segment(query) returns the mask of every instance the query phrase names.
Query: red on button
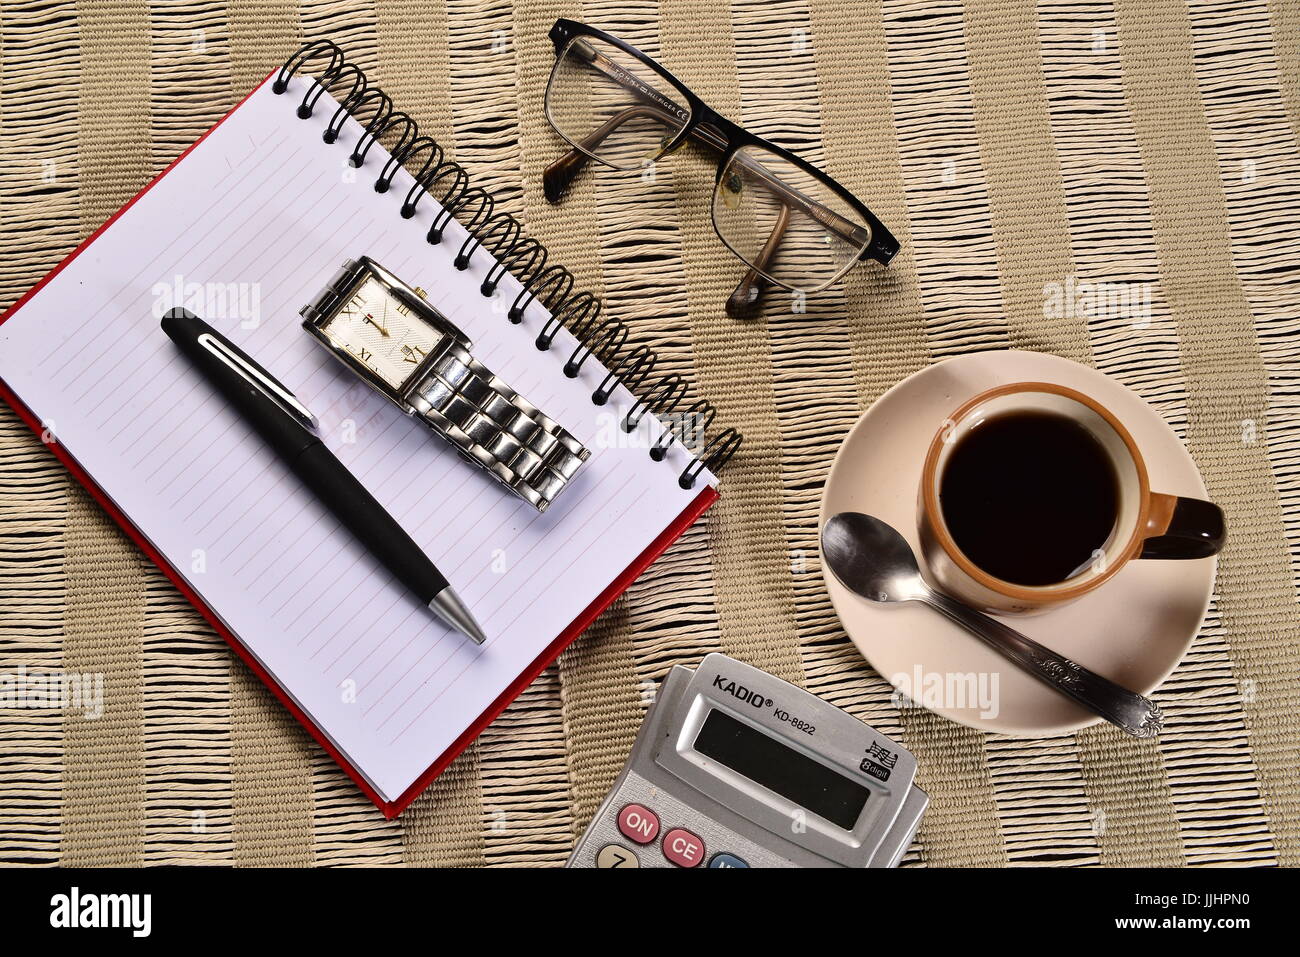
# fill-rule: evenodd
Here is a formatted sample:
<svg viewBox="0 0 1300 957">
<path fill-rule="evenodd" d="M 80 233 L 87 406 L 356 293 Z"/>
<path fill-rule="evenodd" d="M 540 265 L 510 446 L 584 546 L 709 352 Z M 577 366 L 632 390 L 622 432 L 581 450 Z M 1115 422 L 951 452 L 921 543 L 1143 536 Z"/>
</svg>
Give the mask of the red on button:
<svg viewBox="0 0 1300 957">
<path fill-rule="evenodd" d="M 664 836 L 662 846 L 664 856 L 670 861 L 680 867 L 689 868 L 699 865 L 704 858 L 704 846 L 702 840 L 694 834 L 681 828 L 674 828 Z"/>
<path fill-rule="evenodd" d="M 629 804 L 620 811 L 618 818 L 618 825 L 621 832 L 629 839 L 639 844 L 647 844 L 653 841 L 659 831 L 660 823 L 657 814 L 638 804 Z"/>
</svg>

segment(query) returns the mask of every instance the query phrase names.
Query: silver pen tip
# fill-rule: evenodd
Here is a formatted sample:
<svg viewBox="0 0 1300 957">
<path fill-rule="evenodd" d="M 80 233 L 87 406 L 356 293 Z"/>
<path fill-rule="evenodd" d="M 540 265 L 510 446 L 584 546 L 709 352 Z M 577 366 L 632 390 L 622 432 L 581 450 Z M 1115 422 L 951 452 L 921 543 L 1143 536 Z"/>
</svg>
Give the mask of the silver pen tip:
<svg viewBox="0 0 1300 957">
<path fill-rule="evenodd" d="M 481 646 L 486 640 L 486 636 L 468 609 L 451 587 L 447 586 L 429 602 L 429 608 L 446 624 L 454 630 L 463 634 Z"/>
</svg>

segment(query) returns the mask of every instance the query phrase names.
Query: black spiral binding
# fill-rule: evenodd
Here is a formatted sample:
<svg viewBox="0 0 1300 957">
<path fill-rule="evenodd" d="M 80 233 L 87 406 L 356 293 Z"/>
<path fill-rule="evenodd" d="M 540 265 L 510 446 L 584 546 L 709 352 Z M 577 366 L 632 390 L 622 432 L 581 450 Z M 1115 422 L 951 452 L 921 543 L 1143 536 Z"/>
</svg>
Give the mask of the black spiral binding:
<svg viewBox="0 0 1300 957">
<path fill-rule="evenodd" d="M 520 222 L 509 213 L 495 210 L 492 195 L 470 184 L 465 168 L 447 159 L 443 148 L 431 137 L 421 135 L 412 117 L 395 109 L 390 96 L 370 84 L 364 71 L 348 61 L 340 46 L 320 39 L 303 46 L 284 63 L 271 87 L 275 94 L 284 94 L 293 75 L 312 61 L 327 61 L 297 107 L 300 119 L 310 118 L 321 96 L 328 90 L 339 103 L 322 136 L 326 144 L 335 142 L 348 116 L 365 126 L 348 160 L 353 167 L 363 167 L 369 150 L 380 138 L 396 133 L 397 138 L 373 188 L 385 194 L 400 167 L 413 171 L 415 181 L 399 209 L 402 218 L 412 218 L 425 195 L 433 194 L 442 207 L 425 237 L 431 245 L 441 244 L 446 227 L 454 216 L 469 233 L 454 257 L 454 267 L 464 271 L 480 247 L 497 259 L 481 285 L 482 295 L 491 298 L 508 270 L 523 286 L 508 310 L 507 320 L 518 325 L 531 302 L 538 301 L 552 314 L 534 341 L 538 350 L 549 350 L 559 329 L 566 328 L 581 343 L 563 365 L 565 376 L 576 377 L 587 359 L 594 355 L 610 370 L 591 397 L 595 404 L 604 405 L 619 382 L 638 398 L 621 423 L 626 432 L 635 430 L 647 412 L 668 417 L 686 400 L 687 382 L 677 373 L 662 375 L 642 392 L 657 363 L 657 355 L 642 343 L 628 349 L 629 327 L 621 321 L 601 316 L 602 304 L 593 293 L 575 290 L 572 272 L 548 261 L 547 248 L 524 234 Z M 733 427 L 711 436 L 678 478 L 682 488 L 691 489 L 704 468 L 716 473 L 737 451 L 744 437 Z M 662 462 L 674 441 L 686 442 L 687 422 L 699 420 L 706 435 L 715 418 L 715 407 L 702 398 L 690 405 L 676 426 L 666 427 L 648 452 L 653 459 Z"/>
</svg>

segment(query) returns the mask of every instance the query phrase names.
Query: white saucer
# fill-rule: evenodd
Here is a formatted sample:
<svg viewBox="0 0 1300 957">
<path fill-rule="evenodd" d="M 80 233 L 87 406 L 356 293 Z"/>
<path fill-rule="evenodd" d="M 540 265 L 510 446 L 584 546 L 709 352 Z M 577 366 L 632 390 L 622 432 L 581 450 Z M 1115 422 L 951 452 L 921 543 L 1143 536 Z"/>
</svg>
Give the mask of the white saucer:
<svg viewBox="0 0 1300 957">
<path fill-rule="evenodd" d="M 1207 492 L 1194 462 L 1172 430 L 1138 395 L 1104 374 L 1054 355 L 1002 350 L 957 357 L 921 370 L 890 389 L 855 424 L 838 453 L 824 487 L 819 524 L 840 511 L 860 511 L 883 519 L 900 531 L 919 554 L 916 523 L 918 482 L 927 445 L 945 418 L 968 398 L 994 386 L 1020 381 L 1048 381 L 1083 391 L 1107 406 L 1131 432 L 1145 457 L 1154 491 L 1204 498 Z M 1031 736 L 1062 735 L 1102 720 L 1038 681 L 926 606 L 875 604 L 848 591 L 823 567 L 829 595 L 848 635 L 873 668 L 918 704 L 975 729 Z M 1199 631 L 1210 600 L 1217 560 L 1131 562 L 1099 590 L 1073 603 L 1039 615 L 1002 619 L 1035 640 L 1131 690 L 1149 694 L 1175 669 Z M 978 694 L 982 674 L 985 692 L 997 689 L 995 708 Z M 975 676 L 963 681 L 949 679 L 950 674 Z M 939 681 L 949 693 L 938 695 Z"/>
</svg>

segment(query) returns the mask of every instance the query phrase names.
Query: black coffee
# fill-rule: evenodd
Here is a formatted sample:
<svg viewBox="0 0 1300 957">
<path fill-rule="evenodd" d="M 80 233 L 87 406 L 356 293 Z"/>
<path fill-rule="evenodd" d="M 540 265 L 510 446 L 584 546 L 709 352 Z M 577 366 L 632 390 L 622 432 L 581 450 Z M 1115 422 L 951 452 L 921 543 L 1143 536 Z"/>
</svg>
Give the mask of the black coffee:
<svg viewBox="0 0 1300 957">
<path fill-rule="evenodd" d="M 940 500 L 944 519 L 958 547 L 974 564 L 998 579 L 1023 585 L 1038 586 L 1062 582 L 1090 561 L 1108 539 L 1117 518 L 1118 482 L 1109 456 L 1091 433 L 1065 416 L 1040 412 L 1016 412 L 991 418 L 967 432 L 953 449 L 940 481 Z"/>
</svg>

